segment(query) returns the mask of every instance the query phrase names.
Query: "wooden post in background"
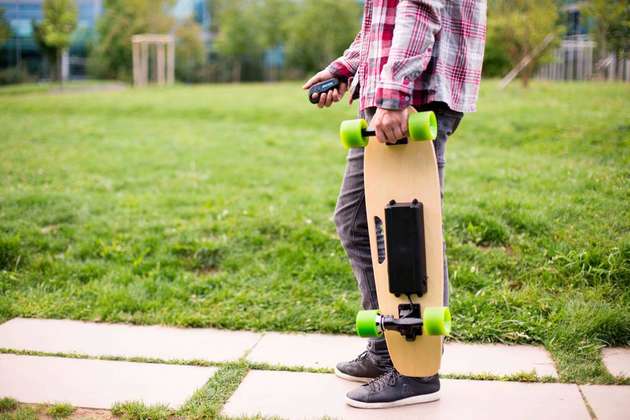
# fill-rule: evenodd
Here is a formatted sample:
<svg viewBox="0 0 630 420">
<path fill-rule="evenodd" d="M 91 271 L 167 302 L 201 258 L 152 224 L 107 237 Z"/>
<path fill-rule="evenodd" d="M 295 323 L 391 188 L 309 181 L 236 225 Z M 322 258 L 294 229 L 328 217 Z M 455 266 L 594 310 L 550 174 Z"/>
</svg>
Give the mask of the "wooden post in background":
<svg viewBox="0 0 630 420">
<path fill-rule="evenodd" d="M 144 41 L 141 45 L 141 71 L 140 86 L 144 86 L 148 83 L 149 77 L 148 70 L 149 72 L 149 44 Z"/>
<path fill-rule="evenodd" d="M 132 40 L 132 51 L 133 57 L 132 55 L 133 67 L 133 76 L 134 86 L 138 86 L 140 82 L 140 60 L 139 53 L 140 55 L 139 44 L 134 40 Z"/>
<path fill-rule="evenodd" d="M 175 39 L 173 35 L 141 34 L 132 37 L 133 78 L 135 86 L 145 86 L 151 81 L 150 70 L 153 69 L 154 79 L 157 84 L 161 86 L 175 83 Z M 155 58 L 151 60 L 151 49 L 155 49 Z"/>
<path fill-rule="evenodd" d="M 160 41 L 155 42 L 156 52 L 156 60 L 157 70 L 156 74 L 157 78 L 157 83 L 159 86 L 163 86 L 166 84 L 165 73 L 165 44 Z"/>
<path fill-rule="evenodd" d="M 168 77 L 167 84 L 174 84 L 175 80 L 175 40 L 172 36 L 167 45 L 168 51 L 168 69 L 167 73 Z"/>
</svg>

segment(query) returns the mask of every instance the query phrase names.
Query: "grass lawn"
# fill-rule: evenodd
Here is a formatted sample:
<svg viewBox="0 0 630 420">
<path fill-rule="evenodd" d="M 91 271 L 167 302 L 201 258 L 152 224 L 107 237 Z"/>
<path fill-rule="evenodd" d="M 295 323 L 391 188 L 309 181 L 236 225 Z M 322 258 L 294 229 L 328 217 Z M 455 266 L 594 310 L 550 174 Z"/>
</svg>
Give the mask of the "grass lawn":
<svg viewBox="0 0 630 420">
<path fill-rule="evenodd" d="M 23 316 L 239 329 L 352 333 L 359 299 L 354 280 L 331 219 L 346 158 L 336 136 L 339 120 L 354 117 L 356 110 L 345 105 L 322 111 L 309 104 L 297 83 L 185 87 L 109 92 L 50 94 L 44 90 L 0 91 L 0 320 Z M 515 85 L 500 93 L 492 81 L 482 85 L 479 112 L 467 116 L 449 142 L 445 219 L 456 340 L 544 344 L 554 355 L 564 381 L 612 381 L 599 360 L 600 346 L 629 344 L 630 337 L 630 85 L 599 83 L 535 83 L 527 91 Z"/>
</svg>

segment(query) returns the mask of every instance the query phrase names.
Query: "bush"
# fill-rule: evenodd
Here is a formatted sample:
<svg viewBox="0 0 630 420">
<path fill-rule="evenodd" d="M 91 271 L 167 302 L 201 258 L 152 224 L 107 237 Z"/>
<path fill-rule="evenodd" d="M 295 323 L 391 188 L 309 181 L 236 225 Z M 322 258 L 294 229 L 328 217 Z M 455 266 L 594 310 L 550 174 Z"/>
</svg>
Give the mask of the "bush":
<svg viewBox="0 0 630 420">
<path fill-rule="evenodd" d="M 21 83 L 27 83 L 32 82 L 36 79 L 29 73 L 25 67 L 19 67 L 13 67 L 5 69 L 0 71 L 0 85 L 16 84 Z"/>
<path fill-rule="evenodd" d="M 0 399 L 0 413 L 5 412 L 11 411 L 15 410 L 18 406 L 18 402 L 15 400 L 11 398 L 6 397 Z"/>
<path fill-rule="evenodd" d="M 206 52 L 202 36 L 202 28 L 193 20 L 189 20 L 178 26 L 175 33 L 176 37 L 176 75 L 177 79 L 187 82 L 195 82 L 202 81 L 203 77 L 203 66 L 205 62 Z"/>
<path fill-rule="evenodd" d="M 321 70 L 333 60 L 342 54 L 344 50 L 350 46 L 360 28 L 360 10 L 356 1 L 352 0 L 308 0 L 303 5 L 298 15 L 289 22 L 288 39 L 286 44 L 287 60 L 289 65 L 306 72 L 313 72 Z"/>
<path fill-rule="evenodd" d="M 486 47 L 484 55 L 483 70 L 483 76 L 492 78 L 497 77 L 502 77 L 508 73 L 511 68 L 510 59 L 507 53 L 505 46 L 497 35 L 496 31 L 493 26 L 488 27 Z"/>
<path fill-rule="evenodd" d="M 48 408 L 47 413 L 50 416 L 54 419 L 62 419 L 70 416 L 75 410 L 73 406 L 67 403 L 58 403 Z"/>
</svg>

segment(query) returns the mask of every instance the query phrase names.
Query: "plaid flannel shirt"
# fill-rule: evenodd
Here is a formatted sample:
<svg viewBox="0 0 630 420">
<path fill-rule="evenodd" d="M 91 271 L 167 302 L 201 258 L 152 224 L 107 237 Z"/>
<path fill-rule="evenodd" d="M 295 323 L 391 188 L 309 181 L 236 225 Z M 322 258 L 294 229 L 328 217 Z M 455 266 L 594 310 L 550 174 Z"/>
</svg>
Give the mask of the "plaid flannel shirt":
<svg viewBox="0 0 630 420">
<path fill-rule="evenodd" d="M 403 109 L 411 105 L 421 105 L 435 101 L 445 102 L 452 110 L 463 112 L 475 111 L 481 74 L 486 32 L 486 0 L 365 0 L 362 26 L 354 41 L 341 57 L 331 63 L 327 68 L 336 77 L 346 78 L 355 77 L 349 89 L 352 94 L 360 87 L 360 108 L 377 107 L 388 109 Z"/>
</svg>

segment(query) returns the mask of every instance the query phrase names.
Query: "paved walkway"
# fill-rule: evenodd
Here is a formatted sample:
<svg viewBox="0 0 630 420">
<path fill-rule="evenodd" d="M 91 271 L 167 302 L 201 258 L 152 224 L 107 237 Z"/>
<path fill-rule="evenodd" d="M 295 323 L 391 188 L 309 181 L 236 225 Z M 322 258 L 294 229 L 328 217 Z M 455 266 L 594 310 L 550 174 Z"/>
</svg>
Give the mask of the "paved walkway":
<svg viewBox="0 0 630 420">
<path fill-rule="evenodd" d="M 0 325 L 0 380 L 0 397 L 8 396 L 26 403 L 67 402 L 79 407 L 108 409 L 115 402 L 139 400 L 149 404 L 163 403 L 177 409 L 217 372 L 218 367 L 186 366 L 186 362 L 201 360 L 215 364 L 244 359 L 254 366 L 224 407 L 223 414 L 235 417 L 257 415 L 291 418 L 320 418 L 325 416 L 348 419 L 393 418 L 506 418 L 591 419 L 585 400 L 599 419 L 624 419 L 630 411 L 630 386 L 608 386 L 451 379 L 443 379 L 443 393 L 440 402 L 389 410 L 368 411 L 349 408 L 343 401 L 344 393 L 356 385 L 339 379 L 329 373 L 337 361 L 355 357 L 364 347 L 364 340 L 357 337 L 309 334 L 260 333 L 217 330 L 102 324 L 62 320 L 15 319 Z M 446 345 L 441 373 L 461 376 L 474 375 L 508 376 L 525 373 L 557 378 L 555 366 L 546 350 L 540 347 L 450 343 Z M 611 374 L 621 377 L 630 376 L 630 349 L 605 349 L 603 359 Z M 176 364 L 99 360 L 95 357 L 134 359 L 147 358 L 180 363 Z M 90 358 L 68 358 L 67 355 L 82 355 Z M 25 355 L 25 351 L 45 355 Z"/>
</svg>

